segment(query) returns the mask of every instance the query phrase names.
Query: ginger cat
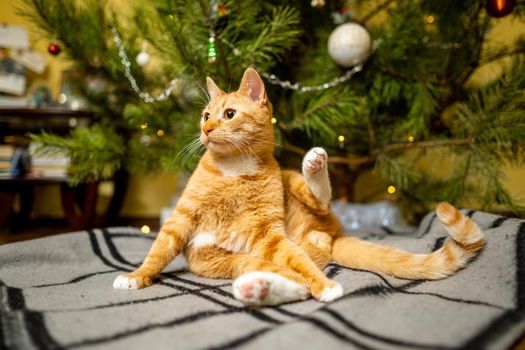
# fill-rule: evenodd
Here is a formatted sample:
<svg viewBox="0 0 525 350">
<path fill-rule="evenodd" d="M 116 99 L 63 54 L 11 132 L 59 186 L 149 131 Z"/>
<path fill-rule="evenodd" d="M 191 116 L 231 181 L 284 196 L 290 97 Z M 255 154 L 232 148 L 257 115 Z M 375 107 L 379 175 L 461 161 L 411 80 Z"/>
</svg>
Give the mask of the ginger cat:
<svg viewBox="0 0 525 350">
<path fill-rule="evenodd" d="M 371 270 L 407 279 L 439 279 L 451 274 L 466 264 L 485 244 L 484 236 L 476 224 L 449 204 L 443 203 L 438 206 L 437 215 L 451 237 L 442 248 L 430 254 L 415 254 L 341 235 L 341 225 L 330 210 L 331 190 L 328 176 L 326 151 L 316 147 L 306 154 L 302 167 L 303 175 L 292 171 L 282 171 L 274 157 L 274 131 L 271 123 L 272 109 L 262 80 L 254 69 L 248 68 L 245 72 L 238 90 L 232 93 L 225 93 L 208 77 L 207 84 L 211 100 L 202 115 L 200 140 L 207 148 L 185 189 L 172 215 L 161 229 L 144 262 L 136 271 L 116 277 L 113 286 L 118 289 L 139 289 L 151 285 L 155 277 L 181 252 L 185 253 L 190 271 L 205 277 L 234 279 L 233 292 L 235 298 L 248 305 L 272 305 L 312 297 L 322 302 L 330 302 L 342 296 L 344 291 L 338 283 L 327 278 L 321 270 L 329 262 L 334 261 L 348 267 Z"/>
</svg>

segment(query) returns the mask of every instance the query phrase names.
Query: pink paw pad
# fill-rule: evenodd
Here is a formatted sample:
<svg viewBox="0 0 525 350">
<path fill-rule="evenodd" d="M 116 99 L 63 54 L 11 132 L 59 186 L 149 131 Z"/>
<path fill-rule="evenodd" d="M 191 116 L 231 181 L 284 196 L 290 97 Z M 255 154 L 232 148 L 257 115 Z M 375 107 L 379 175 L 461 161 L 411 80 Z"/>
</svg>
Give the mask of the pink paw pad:
<svg viewBox="0 0 525 350">
<path fill-rule="evenodd" d="M 327 155 L 325 150 L 321 148 L 314 148 L 308 152 L 304 159 L 304 165 L 307 171 L 311 173 L 315 173 L 322 169 L 326 165 L 327 159 Z"/>
<path fill-rule="evenodd" d="M 240 286 L 240 291 L 244 299 L 248 299 L 254 304 L 259 304 L 265 299 L 268 294 L 269 288 L 269 284 L 267 281 L 260 279 L 253 279 L 255 280 L 248 281 L 244 284 Z"/>
<path fill-rule="evenodd" d="M 254 271 L 242 275 L 235 280 L 232 287 L 234 297 L 246 305 L 252 306 L 263 305 L 277 305 L 285 302 L 306 299 L 309 295 L 308 289 L 303 286 L 276 273 L 265 271 Z"/>
</svg>

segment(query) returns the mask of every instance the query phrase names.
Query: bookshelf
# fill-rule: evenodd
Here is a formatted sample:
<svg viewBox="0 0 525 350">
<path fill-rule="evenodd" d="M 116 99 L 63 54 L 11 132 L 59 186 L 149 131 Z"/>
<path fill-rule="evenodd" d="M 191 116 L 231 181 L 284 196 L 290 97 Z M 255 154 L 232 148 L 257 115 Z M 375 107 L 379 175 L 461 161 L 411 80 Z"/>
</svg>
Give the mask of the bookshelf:
<svg viewBox="0 0 525 350">
<path fill-rule="evenodd" d="M 14 230 L 28 222 L 32 209 L 34 194 L 36 186 L 60 186 L 60 194 L 64 216 L 71 229 L 78 230 L 93 227 L 102 221 L 95 213 L 98 191 L 98 183 L 94 182 L 83 184 L 76 187 L 69 186 L 67 176 L 42 176 L 25 175 L 17 177 L 0 177 L 0 227 L 10 221 Z M 89 126 L 94 121 L 94 115 L 91 111 L 56 108 L 33 109 L 29 108 L 0 108 L 0 143 L 14 142 L 19 145 L 24 143 L 25 134 L 32 132 L 36 133 L 44 130 L 59 134 L 65 134 L 75 127 Z M 127 183 L 127 175 L 119 173 L 114 180 L 115 186 L 114 194 L 107 211 L 103 217 L 115 216 L 118 212 L 122 203 Z M 18 211 L 13 207 L 18 196 Z"/>
</svg>

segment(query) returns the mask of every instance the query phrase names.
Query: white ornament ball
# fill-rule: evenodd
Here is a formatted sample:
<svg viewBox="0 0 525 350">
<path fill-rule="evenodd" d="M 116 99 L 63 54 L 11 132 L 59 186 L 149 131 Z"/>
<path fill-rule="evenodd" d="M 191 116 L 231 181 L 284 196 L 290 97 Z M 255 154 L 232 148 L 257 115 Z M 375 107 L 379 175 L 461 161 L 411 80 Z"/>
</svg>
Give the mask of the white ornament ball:
<svg viewBox="0 0 525 350">
<path fill-rule="evenodd" d="M 150 60 L 150 56 L 146 51 L 142 51 L 137 55 L 136 60 L 137 64 L 142 67 L 146 66 L 149 62 Z"/>
<path fill-rule="evenodd" d="M 371 39 L 367 30 L 359 24 L 353 23 L 347 23 L 339 26 L 330 34 L 328 41 L 328 50 L 329 54 L 334 60 L 338 64 L 344 67 L 350 67 L 358 65 L 364 62 L 369 57 L 371 45 Z"/>
</svg>

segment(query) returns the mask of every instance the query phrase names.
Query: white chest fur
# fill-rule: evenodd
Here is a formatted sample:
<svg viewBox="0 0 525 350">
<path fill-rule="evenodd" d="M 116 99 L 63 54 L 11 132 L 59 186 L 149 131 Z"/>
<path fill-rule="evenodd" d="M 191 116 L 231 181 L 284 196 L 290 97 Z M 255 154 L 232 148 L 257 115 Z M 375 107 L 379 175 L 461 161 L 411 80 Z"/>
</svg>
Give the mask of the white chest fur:
<svg viewBox="0 0 525 350">
<path fill-rule="evenodd" d="M 222 158 L 216 161 L 217 168 L 220 170 L 223 176 L 230 177 L 235 177 L 245 175 L 252 175 L 258 172 L 260 169 L 257 159 L 247 156 L 243 156 L 233 156 L 225 158 Z"/>
</svg>

